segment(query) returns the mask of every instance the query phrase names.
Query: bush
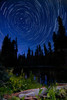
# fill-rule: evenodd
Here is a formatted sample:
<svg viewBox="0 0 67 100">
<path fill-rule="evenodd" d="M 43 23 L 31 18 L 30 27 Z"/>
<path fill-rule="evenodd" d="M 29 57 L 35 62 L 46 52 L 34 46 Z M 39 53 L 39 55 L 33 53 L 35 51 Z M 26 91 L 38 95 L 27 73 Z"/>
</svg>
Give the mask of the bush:
<svg viewBox="0 0 67 100">
<path fill-rule="evenodd" d="M 8 73 L 6 71 L 5 67 L 4 67 L 0 65 L 0 87 L 5 85 L 6 83 L 7 85 L 7 82 L 9 79 Z"/>
<path fill-rule="evenodd" d="M 1 100 L 4 94 L 8 94 L 12 91 L 7 87 L 8 85 L 7 86 L 9 78 L 7 71 L 6 73 L 6 71 L 5 67 L 4 67 L 0 65 L 0 98 Z"/>
<path fill-rule="evenodd" d="M 66 90 L 62 88 L 60 90 L 55 87 L 57 86 L 53 85 L 53 87 L 51 84 L 51 86 L 47 88 L 47 99 L 44 100 L 67 100 L 67 97 Z"/>
<path fill-rule="evenodd" d="M 13 93 L 11 89 L 9 87 L 3 86 L 5 87 L 0 87 L 0 100 L 2 100 L 3 96 L 7 94 L 11 95 L 9 94 Z"/>
<path fill-rule="evenodd" d="M 52 100 L 56 100 L 56 88 L 54 86 L 50 86 L 50 88 L 48 88 L 47 93 L 47 97 L 51 99 Z"/>
<path fill-rule="evenodd" d="M 18 97 L 14 96 L 10 99 L 13 100 L 20 100 Z"/>
<path fill-rule="evenodd" d="M 22 76 L 17 76 L 11 73 L 8 75 L 11 76 L 9 82 L 9 86 L 12 90 L 14 92 L 18 92 L 24 90 L 30 89 L 39 88 L 43 86 L 38 83 L 37 84 L 37 80 L 34 80 L 34 75 L 31 74 L 33 73 L 31 73 L 29 78 L 25 79 L 23 74 L 23 76 L 21 75 Z"/>
<path fill-rule="evenodd" d="M 61 98 L 66 98 L 67 94 L 66 95 L 66 90 L 62 88 L 61 89 L 57 91 L 59 91 L 57 94 L 58 97 Z"/>
<path fill-rule="evenodd" d="M 22 86 L 22 77 L 21 76 L 19 77 L 15 77 L 17 76 L 13 75 L 10 77 L 9 86 L 12 90 L 14 92 L 22 91 L 21 90 Z"/>
</svg>

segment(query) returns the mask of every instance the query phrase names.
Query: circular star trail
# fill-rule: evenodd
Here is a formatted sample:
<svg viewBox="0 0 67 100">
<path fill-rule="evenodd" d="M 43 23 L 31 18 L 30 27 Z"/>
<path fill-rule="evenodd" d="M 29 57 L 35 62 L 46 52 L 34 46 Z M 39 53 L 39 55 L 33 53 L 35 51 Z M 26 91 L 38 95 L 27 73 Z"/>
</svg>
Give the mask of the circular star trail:
<svg viewBox="0 0 67 100">
<path fill-rule="evenodd" d="M 38 45 L 40 44 L 42 46 L 43 44 L 49 42 L 47 41 L 51 41 L 52 37 L 53 31 L 57 31 L 57 18 L 59 14 L 63 19 L 64 17 L 64 24 L 67 24 L 65 23 L 66 21 L 66 13 L 63 6 L 62 0 L 19 0 L 21 1 L 17 0 L 5 0 L 1 2 L 0 7 L 0 38 L 3 39 L 3 38 L 6 34 L 10 34 L 8 35 L 13 38 L 17 37 L 18 39 L 18 45 L 20 52 L 21 50 L 25 52 L 26 52 L 27 48 L 30 47 L 33 49 Z"/>
</svg>

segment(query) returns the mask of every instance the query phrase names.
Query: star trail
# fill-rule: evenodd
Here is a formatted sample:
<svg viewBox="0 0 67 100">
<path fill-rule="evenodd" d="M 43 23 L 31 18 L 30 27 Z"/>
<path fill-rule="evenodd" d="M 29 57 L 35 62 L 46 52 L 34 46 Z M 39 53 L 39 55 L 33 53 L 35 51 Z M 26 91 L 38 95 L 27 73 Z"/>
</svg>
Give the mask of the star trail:
<svg viewBox="0 0 67 100">
<path fill-rule="evenodd" d="M 67 7 L 67 2 L 66 0 L 62 1 L 64 0 L 3 0 L 1 1 L 0 2 L 0 48 L 2 43 L 2 42 L 4 38 L 8 33 L 9 35 L 12 39 L 15 39 L 17 36 L 18 42 L 18 51 L 19 53 L 23 53 L 25 52 L 26 54 L 28 47 L 29 47 L 34 50 L 35 50 L 36 46 L 40 44 L 42 47 L 44 43 L 47 45 L 48 41 L 51 41 L 52 45 L 53 48 L 52 35 L 54 30 L 55 31 L 57 32 L 57 18 L 60 14 L 61 18 L 62 16 L 63 22 L 66 28 L 67 16 L 67 12 L 66 5 Z"/>
</svg>

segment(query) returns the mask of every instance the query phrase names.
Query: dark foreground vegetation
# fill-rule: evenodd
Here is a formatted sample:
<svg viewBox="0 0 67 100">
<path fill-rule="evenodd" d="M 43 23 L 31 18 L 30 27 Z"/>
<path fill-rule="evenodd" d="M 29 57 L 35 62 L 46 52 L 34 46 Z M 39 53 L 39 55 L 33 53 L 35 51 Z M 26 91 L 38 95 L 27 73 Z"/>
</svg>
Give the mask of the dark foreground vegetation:
<svg viewBox="0 0 67 100">
<path fill-rule="evenodd" d="M 12 71 L 14 70 L 7 70 L 2 66 L 0 66 L 0 100 L 1 100 L 2 97 L 6 94 L 10 95 L 10 94 L 22 91 L 23 90 L 32 89 L 36 88 L 40 88 L 43 86 L 37 82 L 37 77 L 34 81 L 34 77 L 32 73 L 30 73 L 30 77 L 29 78 L 25 78 L 25 74 L 24 76 L 23 72 L 20 76 L 14 75 Z"/>
<path fill-rule="evenodd" d="M 24 90 L 31 89 L 39 88 L 39 92 L 37 96 L 36 94 L 35 97 L 37 99 L 33 99 L 33 96 L 32 99 L 28 99 L 30 100 L 67 100 L 67 87 L 59 88 L 61 89 L 57 88 L 58 84 L 59 83 L 54 83 L 51 85 L 47 84 L 49 85 L 45 86 L 47 90 L 45 91 L 44 89 L 44 94 L 43 95 L 41 94 L 43 89 L 41 89 L 43 85 L 39 84 L 37 81 L 38 78 L 34 79 L 34 75 L 31 73 L 30 72 L 30 77 L 29 78 L 25 78 L 25 75 L 23 73 L 19 76 L 13 74 L 12 71 L 14 70 L 7 70 L 7 71 L 4 69 L 5 68 L 0 66 L 1 71 L 0 74 L 1 72 L 0 80 L 1 78 L 0 83 L 0 100 L 3 100 L 4 97 L 7 96 L 7 100 L 26 100 L 25 97 L 25 96 L 20 99 L 19 97 L 13 96 L 12 95 L 12 94 L 20 92 Z M 8 97 L 9 96 L 11 97 Z"/>
</svg>

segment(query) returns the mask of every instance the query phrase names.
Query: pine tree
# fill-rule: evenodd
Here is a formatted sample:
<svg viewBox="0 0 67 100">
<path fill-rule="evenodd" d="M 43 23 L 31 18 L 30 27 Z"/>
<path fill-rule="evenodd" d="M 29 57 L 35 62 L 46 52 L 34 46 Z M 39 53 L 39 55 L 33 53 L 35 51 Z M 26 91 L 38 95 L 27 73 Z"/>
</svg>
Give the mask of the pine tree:
<svg viewBox="0 0 67 100">
<path fill-rule="evenodd" d="M 27 56 L 29 59 L 31 52 L 30 48 L 29 47 L 28 50 Z"/>
<path fill-rule="evenodd" d="M 65 49 L 67 48 L 66 42 L 67 44 L 67 38 L 65 30 L 65 27 L 63 25 L 62 19 L 59 15 L 58 18 L 58 30 L 57 35 L 54 31 L 53 36 L 54 47 L 55 51 Z"/>
<path fill-rule="evenodd" d="M 49 51 L 50 55 L 52 52 L 51 48 L 51 44 L 52 43 L 48 42 Z"/>
<path fill-rule="evenodd" d="M 55 32 L 54 31 L 53 36 L 54 48 L 55 53 L 57 50 L 57 36 Z"/>
<path fill-rule="evenodd" d="M 57 48 L 61 50 L 62 49 L 66 48 L 66 40 L 65 27 L 63 25 L 62 19 L 59 15 L 58 17 L 58 27 L 57 40 Z"/>
<path fill-rule="evenodd" d="M 48 53 L 48 51 L 45 44 L 44 45 L 44 51 L 46 57 Z"/>
<path fill-rule="evenodd" d="M 5 65 L 7 67 L 11 67 L 12 65 L 12 67 L 16 65 L 17 59 L 17 41 L 13 40 L 11 43 L 11 37 L 10 39 L 8 35 L 6 36 L 5 37 L 3 41 L 2 48 L 2 57 L 3 65 Z"/>
<path fill-rule="evenodd" d="M 59 15 L 58 17 L 58 28 L 59 26 L 58 31 L 58 35 L 62 37 L 66 36 L 65 35 L 65 27 L 63 25 L 62 19 Z"/>
<path fill-rule="evenodd" d="M 35 56 L 38 56 L 38 45 L 35 52 Z"/>
</svg>

